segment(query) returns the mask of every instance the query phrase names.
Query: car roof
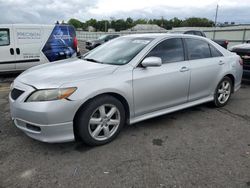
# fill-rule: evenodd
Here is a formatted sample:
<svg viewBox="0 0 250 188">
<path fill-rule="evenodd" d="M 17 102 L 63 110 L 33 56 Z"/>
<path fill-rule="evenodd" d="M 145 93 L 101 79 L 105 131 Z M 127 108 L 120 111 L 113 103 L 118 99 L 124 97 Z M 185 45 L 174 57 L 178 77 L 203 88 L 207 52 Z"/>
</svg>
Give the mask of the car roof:
<svg viewBox="0 0 250 188">
<path fill-rule="evenodd" d="M 199 36 L 186 34 L 174 33 L 148 33 L 144 34 L 134 34 L 122 36 L 122 37 L 135 38 L 150 38 L 157 39 L 161 40 L 160 39 L 176 37 L 191 38 L 195 38 L 199 39 L 206 40 L 206 38 Z"/>
</svg>

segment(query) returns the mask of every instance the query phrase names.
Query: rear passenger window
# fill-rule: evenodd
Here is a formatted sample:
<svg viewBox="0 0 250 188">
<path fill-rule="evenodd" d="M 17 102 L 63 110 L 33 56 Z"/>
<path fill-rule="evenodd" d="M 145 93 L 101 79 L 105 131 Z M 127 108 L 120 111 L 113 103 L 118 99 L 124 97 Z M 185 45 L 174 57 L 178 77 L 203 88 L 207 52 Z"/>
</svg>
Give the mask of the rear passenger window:
<svg viewBox="0 0 250 188">
<path fill-rule="evenodd" d="M 5 46 L 10 44 L 9 29 L 0 29 L 0 46 Z"/>
<path fill-rule="evenodd" d="M 153 49 L 147 56 L 148 57 L 154 56 L 155 57 L 159 57 L 162 59 L 162 63 L 169 63 L 173 62 L 184 61 L 184 53 L 182 40 L 178 38 L 174 38 L 172 39 L 168 39 L 160 43 L 155 47 Z"/>
<path fill-rule="evenodd" d="M 194 31 L 189 31 L 185 32 L 185 34 L 194 35 L 195 35 Z"/>
<path fill-rule="evenodd" d="M 212 57 L 218 57 L 223 56 L 214 46 L 210 45 L 209 44 L 210 48 Z"/>
<path fill-rule="evenodd" d="M 195 33 L 194 31 L 195 35 L 199 36 L 203 36 L 201 32 L 199 31 L 195 31 Z"/>
<path fill-rule="evenodd" d="M 187 44 L 188 56 L 189 60 L 201 59 L 206 58 L 210 58 L 211 56 L 209 45 L 208 43 L 202 40 L 196 39 L 187 38 L 189 39 L 185 39 L 185 40 Z"/>
</svg>

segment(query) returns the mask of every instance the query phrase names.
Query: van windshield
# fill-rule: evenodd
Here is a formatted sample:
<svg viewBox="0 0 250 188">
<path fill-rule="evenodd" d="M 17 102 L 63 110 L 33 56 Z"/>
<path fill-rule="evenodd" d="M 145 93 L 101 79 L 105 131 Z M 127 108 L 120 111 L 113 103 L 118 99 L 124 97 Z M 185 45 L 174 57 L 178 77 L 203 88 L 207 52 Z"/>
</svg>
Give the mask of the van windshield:
<svg viewBox="0 0 250 188">
<path fill-rule="evenodd" d="M 122 37 L 104 44 L 90 52 L 90 53 L 83 57 L 85 60 L 97 63 L 109 64 L 118 65 L 122 65 L 126 64 L 132 60 L 139 52 L 153 40 L 153 38 L 132 37 Z"/>
</svg>

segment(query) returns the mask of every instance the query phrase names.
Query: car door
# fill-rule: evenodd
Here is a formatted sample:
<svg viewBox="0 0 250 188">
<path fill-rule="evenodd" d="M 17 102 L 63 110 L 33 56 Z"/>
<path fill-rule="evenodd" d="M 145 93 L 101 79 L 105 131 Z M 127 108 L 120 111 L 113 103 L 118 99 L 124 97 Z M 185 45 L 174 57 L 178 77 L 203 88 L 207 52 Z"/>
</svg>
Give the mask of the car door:
<svg viewBox="0 0 250 188">
<path fill-rule="evenodd" d="M 36 65 L 40 65 L 40 54 L 42 43 L 42 30 L 41 26 L 34 27 L 18 25 L 14 27 L 14 35 L 16 43 L 15 51 L 16 55 L 16 69 L 19 70 L 24 70 Z"/>
<path fill-rule="evenodd" d="M 222 55 L 216 48 L 211 45 L 206 41 L 201 39 L 190 38 L 186 38 L 185 41 L 187 48 L 188 57 L 190 66 L 191 74 L 189 94 L 189 101 L 193 101 L 207 97 L 213 94 L 215 88 L 218 83 L 218 79 L 221 74 L 223 70 L 224 62 Z M 217 56 L 213 51 L 214 56 L 213 58 L 212 56 L 210 48 L 214 51 L 217 51 Z"/>
<path fill-rule="evenodd" d="M 185 57 L 184 53 L 183 42 L 181 38 L 170 38 L 172 39 L 167 39 L 161 42 L 157 45 L 148 53 L 146 57 L 161 57 L 163 64 L 159 67 L 149 67 L 145 68 L 140 66 L 136 67 L 133 71 L 133 82 L 134 100 L 135 114 L 136 116 L 166 108 L 187 102 L 190 74 L 187 61 L 185 61 Z"/>
<path fill-rule="evenodd" d="M 14 50 L 15 48 L 15 42 L 13 36 L 13 31 L 12 26 L 8 26 L 4 27 L 1 27 L 0 30 L 0 68 L 0 72 L 5 71 L 11 71 L 15 70 L 15 65 L 16 55 Z"/>
</svg>

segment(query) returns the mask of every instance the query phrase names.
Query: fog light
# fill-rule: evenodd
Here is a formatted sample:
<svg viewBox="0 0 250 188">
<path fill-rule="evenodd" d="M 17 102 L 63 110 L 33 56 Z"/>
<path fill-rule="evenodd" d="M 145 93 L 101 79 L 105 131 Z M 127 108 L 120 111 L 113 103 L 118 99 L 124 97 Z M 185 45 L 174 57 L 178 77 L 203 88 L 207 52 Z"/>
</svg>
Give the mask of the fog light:
<svg viewBox="0 0 250 188">
<path fill-rule="evenodd" d="M 26 126 L 26 128 L 32 130 L 33 131 L 40 132 L 41 130 L 41 128 L 37 126 L 32 125 L 27 123 Z"/>
</svg>

